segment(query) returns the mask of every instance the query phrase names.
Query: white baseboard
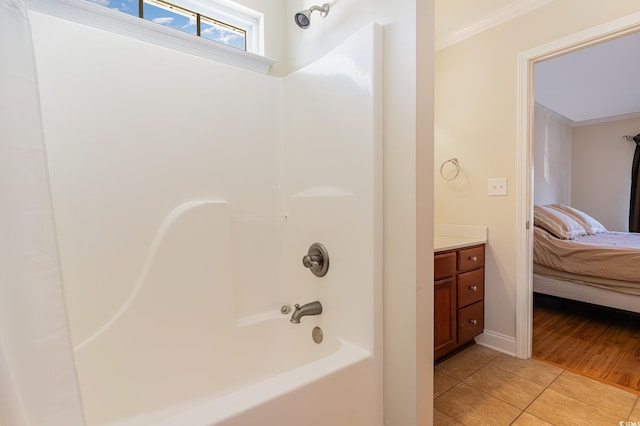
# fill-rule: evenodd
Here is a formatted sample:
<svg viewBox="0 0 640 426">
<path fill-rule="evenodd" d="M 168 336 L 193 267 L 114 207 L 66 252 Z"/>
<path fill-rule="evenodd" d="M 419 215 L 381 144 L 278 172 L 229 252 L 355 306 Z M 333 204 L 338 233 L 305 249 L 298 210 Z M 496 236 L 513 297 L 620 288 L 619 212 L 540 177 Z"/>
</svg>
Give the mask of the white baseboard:
<svg viewBox="0 0 640 426">
<path fill-rule="evenodd" d="M 475 340 L 477 344 L 487 347 L 512 356 L 515 356 L 516 352 L 516 341 L 514 337 L 505 335 L 485 329 L 482 334 L 475 337 Z"/>
</svg>

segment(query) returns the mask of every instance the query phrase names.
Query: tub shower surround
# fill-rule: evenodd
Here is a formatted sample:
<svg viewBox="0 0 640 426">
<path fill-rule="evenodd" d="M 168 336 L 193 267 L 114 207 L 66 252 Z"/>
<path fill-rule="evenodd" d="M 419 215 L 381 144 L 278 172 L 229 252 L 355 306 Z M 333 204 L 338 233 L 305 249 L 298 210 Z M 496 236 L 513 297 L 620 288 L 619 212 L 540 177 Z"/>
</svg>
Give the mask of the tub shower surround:
<svg viewBox="0 0 640 426">
<path fill-rule="evenodd" d="M 381 28 L 369 24 L 323 58 L 284 78 L 275 78 L 227 66 L 30 11 L 41 90 L 44 126 L 69 320 L 85 414 L 89 425 L 200 425 L 295 424 L 305 417 L 305 425 L 347 424 L 367 426 L 381 423 L 381 323 L 374 319 L 381 311 Z M 301 264 L 311 243 L 323 243 L 332 257 L 327 276 L 317 277 Z M 322 313 L 303 316 L 297 325 L 279 311 L 282 305 L 306 304 L 321 301 Z M 312 340 L 313 327 L 321 327 L 324 338 L 319 345 Z"/>
</svg>

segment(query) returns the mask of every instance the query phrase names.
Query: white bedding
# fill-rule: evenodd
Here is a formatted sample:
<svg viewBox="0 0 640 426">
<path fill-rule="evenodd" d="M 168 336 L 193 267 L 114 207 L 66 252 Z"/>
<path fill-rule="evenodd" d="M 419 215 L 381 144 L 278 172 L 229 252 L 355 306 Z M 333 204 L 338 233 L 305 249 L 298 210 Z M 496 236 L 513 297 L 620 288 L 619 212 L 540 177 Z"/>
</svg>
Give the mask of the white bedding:
<svg viewBox="0 0 640 426">
<path fill-rule="evenodd" d="M 583 281 L 589 284 L 631 294 L 640 295 L 640 234 L 634 233 L 611 232 L 592 235 L 579 236 L 571 240 L 560 239 L 540 228 L 535 227 L 533 252 L 534 272 L 545 275 L 576 281 Z"/>
<path fill-rule="evenodd" d="M 640 313 L 640 233 L 631 233 L 611 232 L 577 237 L 571 241 L 557 238 L 541 228 L 535 227 L 534 232 L 533 285 L 536 292 Z"/>
</svg>

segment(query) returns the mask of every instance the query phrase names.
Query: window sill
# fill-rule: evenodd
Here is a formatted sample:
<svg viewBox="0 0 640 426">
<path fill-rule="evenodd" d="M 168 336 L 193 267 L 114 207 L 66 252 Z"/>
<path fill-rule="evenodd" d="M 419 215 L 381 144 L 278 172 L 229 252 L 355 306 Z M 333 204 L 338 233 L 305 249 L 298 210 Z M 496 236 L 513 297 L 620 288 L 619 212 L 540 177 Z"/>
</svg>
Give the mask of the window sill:
<svg viewBox="0 0 640 426">
<path fill-rule="evenodd" d="M 208 40 L 132 16 L 95 4 L 82 0 L 26 0 L 28 9 L 114 33 L 130 37 L 164 47 L 257 72 L 267 74 L 275 61 L 271 59 Z"/>
</svg>

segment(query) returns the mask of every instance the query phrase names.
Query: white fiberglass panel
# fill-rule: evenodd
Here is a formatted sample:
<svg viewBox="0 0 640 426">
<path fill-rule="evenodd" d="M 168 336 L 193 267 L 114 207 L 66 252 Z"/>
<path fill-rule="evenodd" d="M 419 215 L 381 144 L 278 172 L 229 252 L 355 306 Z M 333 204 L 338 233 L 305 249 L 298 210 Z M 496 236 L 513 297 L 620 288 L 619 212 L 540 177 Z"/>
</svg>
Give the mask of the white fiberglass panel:
<svg viewBox="0 0 640 426">
<path fill-rule="evenodd" d="M 299 264 L 301 256 L 314 241 L 324 244 L 330 255 L 329 273 L 321 279 L 301 267 L 287 269 L 287 294 L 301 303 L 320 299 L 324 309 L 322 324 L 327 333 L 336 333 L 342 338 L 373 351 L 375 336 L 375 317 L 380 313 L 381 261 L 382 104 L 381 28 L 373 23 L 358 32 L 324 57 L 287 77 L 283 82 L 284 140 L 284 186 L 288 219 L 285 248 L 285 264 Z"/>
<path fill-rule="evenodd" d="M 358 414 L 352 424 L 369 425 L 373 406 L 381 406 L 379 381 L 381 310 L 381 136 L 381 28 L 373 24 L 356 33 L 326 57 L 285 78 L 277 79 L 214 63 L 33 12 L 34 35 L 41 85 L 52 185 L 68 309 L 82 393 L 89 424 L 100 424 L 216 394 L 224 394 L 326 357 L 338 350 L 341 339 L 373 353 L 374 368 L 367 367 L 367 381 L 350 381 L 359 392 Z M 312 242 L 324 242 L 331 254 L 331 267 L 326 278 L 315 278 L 300 262 Z M 281 304 L 305 303 L 317 300 L 323 304 L 323 315 L 304 317 L 299 325 L 290 324 L 287 316 L 276 315 Z M 338 408 L 343 398 L 331 386 L 321 386 L 307 394 L 320 396 Z M 326 339 L 318 346 L 311 339 L 311 328 L 321 325 Z M 299 405 L 296 411 L 314 413 L 313 407 Z"/>
<path fill-rule="evenodd" d="M 180 204 L 195 200 L 224 200 L 230 203 L 230 215 L 236 218 L 271 218 L 281 212 L 278 185 L 278 108 L 280 83 L 278 79 L 214 62 L 35 12 L 30 12 L 42 102 L 45 137 L 71 333 L 74 346 L 84 341 L 108 321 L 126 300 L 139 277 L 150 247 L 167 215 Z M 243 243 L 255 248 L 281 224 L 270 220 L 265 221 L 273 230 L 263 231 L 261 237 L 239 239 L 232 250 L 243 253 Z M 260 289 L 270 288 L 277 294 L 281 281 L 275 275 L 262 278 Z M 281 255 L 276 250 L 265 251 L 261 261 L 277 262 Z M 254 283 L 241 282 L 239 291 L 249 294 Z M 242 315 L 254 314 L 261 311 L 244 304 Z M 234 228 L 244 236 L 246 228 L 240 225 Z"/>
</svg>

